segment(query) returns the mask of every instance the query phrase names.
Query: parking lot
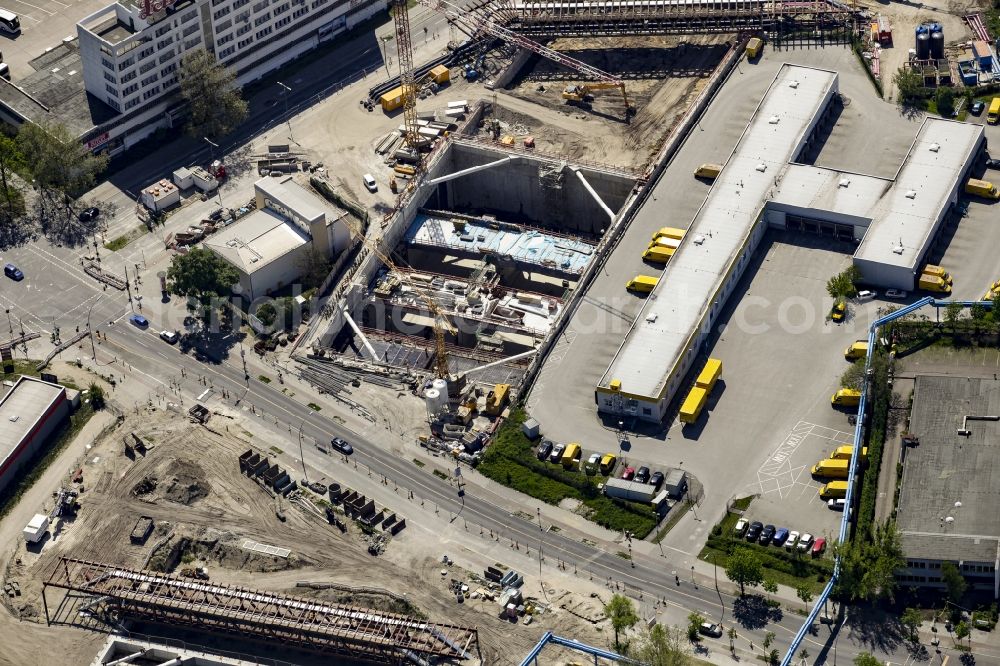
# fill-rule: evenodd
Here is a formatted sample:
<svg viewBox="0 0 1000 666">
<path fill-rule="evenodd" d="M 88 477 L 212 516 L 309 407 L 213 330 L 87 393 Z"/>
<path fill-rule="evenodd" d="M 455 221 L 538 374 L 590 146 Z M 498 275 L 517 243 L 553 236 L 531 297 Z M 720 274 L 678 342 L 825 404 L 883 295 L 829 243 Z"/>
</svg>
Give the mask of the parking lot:
<svg viewBox="0 0 1000 666">
<path fill-rule="evenodd" d="M 3 55 L 3 60 L 8 63 L 15 82 L 33 72 L 30 61 L 42 54 L 48 48 L 57 46 L 66 37 L 77 38 L 76 23 L 84 17 L 111 3 L 111 0 L 32 0 L 28 2 L 21 0 L 2 0 L 1 7 L 19 15 L 22 28 L 22 34 L 15 36 L 0 32 L 0 49 Z"/>
</svg>

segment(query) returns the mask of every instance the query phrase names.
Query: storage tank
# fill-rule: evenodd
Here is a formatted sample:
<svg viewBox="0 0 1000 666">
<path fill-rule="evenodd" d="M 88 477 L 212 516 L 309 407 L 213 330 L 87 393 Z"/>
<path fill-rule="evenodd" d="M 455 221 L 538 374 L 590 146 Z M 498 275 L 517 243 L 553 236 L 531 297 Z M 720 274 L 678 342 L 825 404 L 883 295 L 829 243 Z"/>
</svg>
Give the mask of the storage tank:
<svg viewBox="0 0 1000 666">
<path fill-rule="evenodd" d="M 431 388 L 437 390 L 446 402 L 449 395 L 448 384 L 446 380 L 442 378 L 435 378 L 432 383 Z"/>
<path fill-rule="evenodd" d="M 918 32 L 916 36 L 916 54 L 918 60 L 926 60 L 930 58 L 930 34 L 925 30 L 922 32 Z"/>
<path fill-rule="evenodd" d="M 944 38 L 943 31 L 938 30 L 930 32 L 930 57 L 933 59 L 944 59 Z"/>
<path fill-rule="evenodd" d="M 446 403 L 446 400 L 442 400 L 442 393 L 436 389 L 432 388 L 424 391 L 425 405 L 429 415 L 436 414 L 441 411 Z"/>
</svg>

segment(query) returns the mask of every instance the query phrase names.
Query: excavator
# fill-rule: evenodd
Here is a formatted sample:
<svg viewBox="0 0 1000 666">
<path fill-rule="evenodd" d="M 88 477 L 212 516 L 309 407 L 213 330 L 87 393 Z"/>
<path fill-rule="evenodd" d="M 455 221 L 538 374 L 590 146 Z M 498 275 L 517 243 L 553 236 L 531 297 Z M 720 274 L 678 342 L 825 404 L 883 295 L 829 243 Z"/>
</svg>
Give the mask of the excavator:
<svg viewBox="0 0 1000 666">
<path fill-rule="evenodd" d="M 634 112 L 634 108 L 630 106 L 623 82 L 617 82 L 607 81 L 605 82 L 592 82 L 578 85 L 574 84 L 567 85 L 564 89 L 562 95 L 563 99 L 575 104 L 588 104 L 592 98 L 595 91 L 611 89 L 615 89 L 619 90 L 624 100 L 627 115 L 632 115 Z"/>
</svg>

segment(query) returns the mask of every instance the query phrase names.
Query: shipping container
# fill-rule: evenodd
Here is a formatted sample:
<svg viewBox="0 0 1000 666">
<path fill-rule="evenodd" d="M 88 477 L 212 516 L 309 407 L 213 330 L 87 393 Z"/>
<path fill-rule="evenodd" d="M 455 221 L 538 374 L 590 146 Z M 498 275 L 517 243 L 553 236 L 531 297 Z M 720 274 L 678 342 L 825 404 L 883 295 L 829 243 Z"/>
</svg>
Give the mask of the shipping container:
<svg viewBox="0 0 1000 666">
<path fill-rule="evenodd" d="M 709 358 L 701 372 L 696 379 L 696 386 L 705 389 L 706 392 L 710 393 L 721 375 L 722 369 L 722 361 L 718 359 Z"/>
<path fill-rule="evenodd" d="M 630 501 L 647 502 L 651 502 L 660 492 L 656 487 L 647 483 L 643 483 L 623 479 L 614 478 L 606 480 L 603 489 L 606 496 Z"/>
<path fill-rule="evenodd" d="M 760 54 L 763 46 L 763 42 L 760 38 L 754 37 L 748 41 L 746 49 L 748 59 L 756 59 Z"/>
<path fill-rule="evenodd" d="M 680 409 L 679 416 L 681 422 L 687 424 L 696 422 L 707 400 L 707 392 L 702 388 L 695 386 L 687 395 Z"/>
<path fill-rule="evenodd" d="M 439 65 L 430 70 L 429 75 L 432 80 L 439 85 L 450 81 L 450 72 L 447 66 Z"/>
</svg>

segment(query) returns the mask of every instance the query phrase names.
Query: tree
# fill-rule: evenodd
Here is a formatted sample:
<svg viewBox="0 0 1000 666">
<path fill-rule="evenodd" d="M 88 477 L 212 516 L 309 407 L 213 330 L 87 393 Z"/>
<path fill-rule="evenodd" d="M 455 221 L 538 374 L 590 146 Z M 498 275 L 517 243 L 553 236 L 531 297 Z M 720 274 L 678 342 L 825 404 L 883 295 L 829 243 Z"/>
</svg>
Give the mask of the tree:
<svg viewBox="0 0 1000 666">
<path fill-rule="evenodd" d="M 9 224 L 24 214 L 25 210 L 23 197 L 20 191 L 14 184 L 13 174 L 17 170 L 26 167 L 24 157 L 15 141 L 10 137 L 0 134 L 0 184 L 3 207 L 3 214 L 0 219 Z"/>
<path fill-rule="evenodd" d="M 725 573 L 732 582 L 739 584 L 741 597 L 745 594 L 745 585 L 754 587 L 764 582 L 763 567 L 760 557 L 752 551 L 746 548 L 737 548 L 729 558 Z"/>
<path fill-rule="evenodd" d="M 967 583 L 956 565 L 951 562 L 943 562 L 941 566 L 941 578 L 946 588 L 948 598 L 953 603 L 959 603 L 967 590 Z"/>
<path fill-rule="evenodd" d="M 706 621 L 705 617 L 696 612 L 691 612 L 688 616 L 688 620 L 689 622 L 687 631 L 688 639 L 692 642 L 700 640 L 700 626 Z"/>
<path fill-rule="evenodd" d="M 915 608 L 906 608 L 901 617 L 901 622 L 907 630 L 911 641 L 916 641 L 918 637 L 918 629 L 922 621 L 922 616 L 919 610 Z"/>
<path fill-rule="evenodd" d="M 897 583 L 894 573 L 905 566 L 899 534 L 894 522 L 890 520 L 885 523 L 875 526 L 874 531 L 860 530 L 852 541 L 834 546 L 840 561 L 840 572 L 835 589 L 837 596 L 848 601 L 874 601 L 884 599 L 893 601 Z"/>
<path fill-rule="evenodd" d="M 615 635 L 615 647 L 617 651 L 621 649 L 619 640 L 620 632 L 627 630 L 634 626 L 640 619 L 637 614 L 631 600 L 624 596 L 619 594 L 614 594 L 604 608 L 605 615 L 611 622 Z"/>
<path fill-rule="evenodd" d="M 985 320 L 988 311 L 986 306 L 985 306 L 980 303 L 976 303 L 970 307 L 970 316 L 975 322 L 980 323 Z"/>
<path fill-rule="evenodd" d="M 840 379 L 842 387 L 860 390 L 864 384 L 865 374 L 865 358 L 861 358 L 854 361 L 842 374 Z"/>
<path fill-rule="evenodd" d="M 780 652 L 776 649 L 771 649 L 767 656 L 768 663 L 774 666 L 780 663 Z"/>
<path fill-rule="evenodd" d="M 665 627 L 660 624 L 656 624 L 641 637 L 635 656 L 643 663 L 649 666 L 685 666 L 687 662 L 687 657 L 681 642 L 679 630 L 669 627 Z"/>
<path fill-rule="evenodd" d="M 810 588 L 807 583 L 803 583 L 796 587 L 796 592 L 799 599 L 806 603 L 810 603 L 813 598 L 813 594 Z"/>
<path fill-rule="evenodd" d="M 994 323 L 1000 323 L 1000 288 L 994 294 L 991 304 L 991 311 Z"/>
<path fill-rule="evenodd" d="M 951 118 L 955 110 L 954 101 L 954 93 L 952 89 L 948 87 L 940 87 L 937 92 L 936 99 L 936 103 L 938 112 L 942 117 Z"/>
<path fill-rule="evenodd" d="M 34 179 L 35 185 L 42 190 L 57 191 L 69 197 L 76 196 L 90 188 L 96 181 L 97 176 L 107 167 L 108 156 L 96 156 L 85 148 L 67 128 L 59 124 L 40 125 L 25 122 L 20 128 L 14 142 L 21 155 L 30 156 L 26 165 Z"/>
<path fill-rule="evenodd" d="M 861 652 L 853 660 L 855 666 L 883 666 L 881 661 L 869 652 Z"/>
<path fill-rule="evenodd" d="M 968 623 L 963 620 L 955 625 L 954 632 L 954 638 L 960 641 L 965 638 L 970 637 L 971 631 Z M 970 649 L 971 647 L 971 639 L 970 641 Z"/>
<path fill-rule="evenodd" d="M 945 311 L 945 321 L 950 328 L 954 330 L 961 314 L 963 307 L 960 303 L 952 302 L 947 305 Z"/>
<path fill-rule="evenodd" d="M 735 642 L 738 636 L 735 626 L 731 626 L 727 631 L 727 635 L 729 639 L 731 652 L 735 655 Z"/>
<path fill-rule="evenodd" d="M 299 261 L 299 266 L 301 273 L 302 284 L 305 289 L 309 289 L 318 288 L 326 278 L 331 269 L 332 265 L 325 255 L 317 249 L 313 248 L 302 256 Z"/>
<path fill-rule="evenodd" d="M 854 297 L 857 293 L 856 283 L 860 281 L 862 276 L 859 269 L 852 265 L 830 278 L 827 283 L 826 288 L 828 293 L 835 301 L 840 299 Z"/>
<path fill-rule="evenodd" d="M 775 594 L 778 590 L 778 586 L 776 582 L 770 575 L 765 575 L 762 586 L 764 590 L 768 595 L 768 599 L 770 600 L 771 595 Z"/>
<path fill-rule="evenodd" d="M 800 651 L 799 656 L 801 663 L 806 664 L 809 656 L 807 649 L 803 647 Z"/>
<path fill-rule="evenodd" d="M 106 404 L 104 389 L 95 382 L 92 382 L 88 387 L 88 393 L 90 400 L 91 407 L 96 411 L 103 409 Z"/>
<path fill-rule="evenodd" d="M 195 248 L 186 254 L 174 256 L 167 272 L 168 285 L 171 292 L 189 298 L 189 306 L 197 301 L 206 317 L 210 315 L 216 304 L 215 299 L 229 292 L 234 284 L 239 283 L 239 274 L 233 266 L 206 248 Z"/>
<path fill-rule="evenodd" d="M 234 74 L 215 60 L 213 55 L 201 48 L 185 55 L 181 62 L 180 77 L 181 96 L 190 104 L 191 115 L 187 128 L 190 135 L 200 139 L 204 137 L 216 138 L 228 134 L 247 118 L 248 106 L 235 82 Z"/>
<path fill-rule="evenodd" d="M 775 633 L 771 631 L 766 631 L 762 645 L 763 649 L 766 650 L 771 647 L 775 638 Z"/>
<path fill-rule="evenodd" d="M 277 310 L 272 302 L 268 301 L 260 305 L 256 310 L 255 315 L 265 327 L 271 327 L 277 317 Z"/>
<path fill-rule="evenodd" d="M 926 89 L 924 88 L 922 78 L 920 74 L 906 67 L 902 67 L 894 74 L 893 79 L 894 84 L 898 93 L 898 99 L 901 104 L 910 104 L 926 96 Z"/>
</svg>

